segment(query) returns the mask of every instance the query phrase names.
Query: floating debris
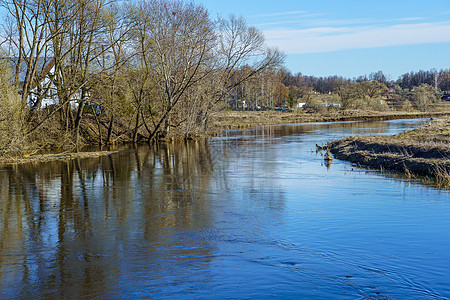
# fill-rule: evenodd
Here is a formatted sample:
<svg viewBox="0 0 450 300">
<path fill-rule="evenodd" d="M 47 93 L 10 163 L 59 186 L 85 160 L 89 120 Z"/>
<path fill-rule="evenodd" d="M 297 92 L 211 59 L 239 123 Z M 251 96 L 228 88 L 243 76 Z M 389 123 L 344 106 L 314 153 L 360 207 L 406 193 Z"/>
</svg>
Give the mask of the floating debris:
<svg viewBox="0 0 450 300">
<path fill-rule="evenodd" d="M 325 157 L 324 155 L 324 160 L 329 162 L 333 160 L 333 157 L 329 149 L 330 148 L 325 149 L 327 150 Z"/>
</svg>

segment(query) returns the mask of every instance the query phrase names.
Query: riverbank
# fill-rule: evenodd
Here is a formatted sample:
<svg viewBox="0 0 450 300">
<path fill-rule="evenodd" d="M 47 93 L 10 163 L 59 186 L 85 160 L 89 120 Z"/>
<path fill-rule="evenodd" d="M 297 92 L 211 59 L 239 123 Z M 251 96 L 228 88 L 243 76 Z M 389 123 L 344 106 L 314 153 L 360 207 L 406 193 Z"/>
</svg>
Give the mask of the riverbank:
<svg viewBox="0 0 450 300">
<path fill-rule="evenodd" d="M 385 120 L 402 119 L 425 118 L 450 116 L 450 111 L 442 112 L 411 112 L 389 111 L 382 112 L 378 111 L 342 110 L 334 110 L 336 111 L 317 113 L 309 113 L 302 111 L 287 112 L 271 111 L 225 111 L 217 113 L 212 120 L 213 127 L 217 130 L 245 128 L 263 125 L 292 124 L 298 123 L 321 122 L 347 121 L 370 120 Z"/>
<path fill-rule="evenodd" d="M 67 160 L 78 159 L 98 157 L 109 155 L 119 152 L 120 151 L 90 151 L 88 152 L 70 152 L 47 154 L 40 154 L 36 155 L 26 154 L 22 156 L 18 157 L 8 157 L 0 158 L 0 165 L 13 165 L 29 163 L 34 163 L 32 162 L 41 163 L 50 161 Z"/>
<path fill-rule="evenodd" d="M 203 138 L 213 136 L 218 134 L 224 130 L 240 128 L 245 128 L 264 125 L 289 124 L 299 123 L 322 122 L 347 121 L 368 120 L 384 120 L 414 118 L 440 117 L 450 115 L 450 112 L 430 112 L 426 113 L 418 112 L 407 112 L 389 111 L 385 112 L 373 111 L 349 111 L 333 110 L 335 111 L 316 113 L 309 113 L 302 111 L 289 112 L 271 111 L 224 111 L 216 113 L 211 120 L 211 129 L 208 133 L 195 135 L 190 138 Z M 19 156 L 0 157 L 0 165 L 11 164 L 21 164 L 31 162 L 44 162 L 54 160 L 68 160 L 77 158 L 96 157 L 116 153 L 117 151 L 74 152 L 68 151 L 61 153 L 33 155 L 34 154 L 26 154 Z M 175 136 L 166 140 L 169 142 L 179 138 L 186 138 L 181 135 L 179 137 Z"/>
<path fill-rule="evenodd" d="M 443 187 L 450 187 L 450 117 L 434 120 L 425 125 L 416 129 L 391 136 L 354 136 L 331 142 L 329 147 L 335 158 L 349 161 L 353 163 L 381 170 L 394 170 L 403 172 L 408 176 L 414 176 L 418 175 L 434 177 L 439 185 Z"/>
</svg>

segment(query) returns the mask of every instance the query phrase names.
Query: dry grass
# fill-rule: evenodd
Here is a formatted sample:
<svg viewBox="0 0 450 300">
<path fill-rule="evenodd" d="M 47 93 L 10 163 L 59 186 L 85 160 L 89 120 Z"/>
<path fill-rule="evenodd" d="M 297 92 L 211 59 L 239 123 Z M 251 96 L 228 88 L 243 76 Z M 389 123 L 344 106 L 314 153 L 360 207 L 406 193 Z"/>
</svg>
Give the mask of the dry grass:
<svg viewBox="0 0 450 300">
<path fill-rule="evenodd" d="M 389 111 L 383 112 L 378 111 L 342 110 L 337 110 L 325 112 L 313 113 L 308 113 L 302 110 L 291 112 L 269 111 L 224 111 L 216 113 L 212 119 L 212 125 L 216 128 L 225 129 L 244 128 L 262 125 L 287 124 L 313 122 L 349 121 L 364 120 L 384 120 L 406 118 L 415 118 L 438 117 L 450 115 L 450 111 L 430 113 Z"/>
<path fill-rule="evenodd" d="M 449 189 L 450 187 L 450 170 L 444 166 L 440 165 L 437 165 L 434 169 L 434 176 L 436 180 L 436 185 L 441 188 Z"/>
<path fill-rule="evenodd" d="M 403 133 L 397 135 L 396 138 L 401 139 L 406 139 L 411 141 L 425 143 L 446 144 L 450 144 L 450 118 L 442 118 L 440 119 L 436 119 L 426 125 L 411 131 L 407 131 Z"/>
<path fill-rule="evenodd" d="M 0 158 L 0 164 L 11 165 L 22 164 L 26 163 L 39 162 L 39 163 L 43 162 L 63 160 L 67 160 L 89 158 L 98 157 L 102 156 L 109 155 L 119 152 L 120 151 L 94 151 L 90 152 L 66 153 L 68 152 L 53 154 L 40 154 L 42 155 L 25 154 L 20 157 Z"/>
<path fill-rule="evenodd" d="M 27 144 L 25 136 L 25 106 L 21 99 L 17 93 L 17 87 L 12 86 L 10 82 L 10 73 L 7 66 L 0 63 L 0 157 L 7 156 L 13 156 L 21 153 L 21 149 Z"/>
<path fill-rule="evenodd" d="M 415 178 L 419 175 L 434 178 L 436 185 L 442 188 L 450 188 L 450 136 L 447 128 L 450 124 L 450 119 L 444 118 L 440 120 L 435 120 L 431 123 L 417 129 L 392 136 L 362 137 L 352 137 L 332 142 L 331 149 L 336 158 L 342 159 L 361 164 L 376 169 L 396 170 L 404 173 L 407 178 Z"/>
</svg>

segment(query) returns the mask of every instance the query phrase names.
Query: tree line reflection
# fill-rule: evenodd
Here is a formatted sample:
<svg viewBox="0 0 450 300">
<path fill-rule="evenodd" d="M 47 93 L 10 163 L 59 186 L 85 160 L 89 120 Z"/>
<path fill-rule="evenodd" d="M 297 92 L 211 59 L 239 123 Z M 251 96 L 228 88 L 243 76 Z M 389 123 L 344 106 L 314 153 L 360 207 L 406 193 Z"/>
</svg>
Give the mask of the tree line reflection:
<svg viewBox="0 0 450 300">
<path fill-rule="evenodd" d="M 164 269 L 174 265 L 184 256 L 207 257 L 211 247 L 206 243 L 201 247 L 189 247 L 185 242 L 172 237 L 180 231 L 194 230 L 208 226 L 210 211 L 206 197 L 213 168 L 208 141 L 196 141 L 182 144 L 176 143 L 137 148 L 114 155 L 91 159 L 78 159 L 61 162 L 35 163 L 0 168 L 0 277 L 0 295 L 27 298 L 37 294 L 43 296 L 68 295 L 79 297 L 116 289 L 116 284 L 137 270 L 128 270 L 128 266 L 147 266 L 147 276 L 164 276 Z M 164 258 L 164 266 L 158 263 Z"/>
</svg>

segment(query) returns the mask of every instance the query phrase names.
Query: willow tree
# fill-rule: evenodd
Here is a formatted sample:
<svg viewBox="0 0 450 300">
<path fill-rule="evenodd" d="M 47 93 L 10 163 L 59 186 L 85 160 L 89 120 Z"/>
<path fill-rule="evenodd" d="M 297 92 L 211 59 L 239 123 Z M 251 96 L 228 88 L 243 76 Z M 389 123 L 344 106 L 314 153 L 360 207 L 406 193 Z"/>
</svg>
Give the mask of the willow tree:
<svg viewBox="0 0 450 300">
<path fill-rule="evenodd" d="M 431 105 L 432 104 L 437 101 L 438 97 L 436 96 L 434 87 L 430 85 L 426 84 L 422 84 L 414 88 L 414 91 L 412 97 L 413 104 L 415 105 L 417 109 L 421 111 L 425 111 L 428 110 Z"/>
</svg>

